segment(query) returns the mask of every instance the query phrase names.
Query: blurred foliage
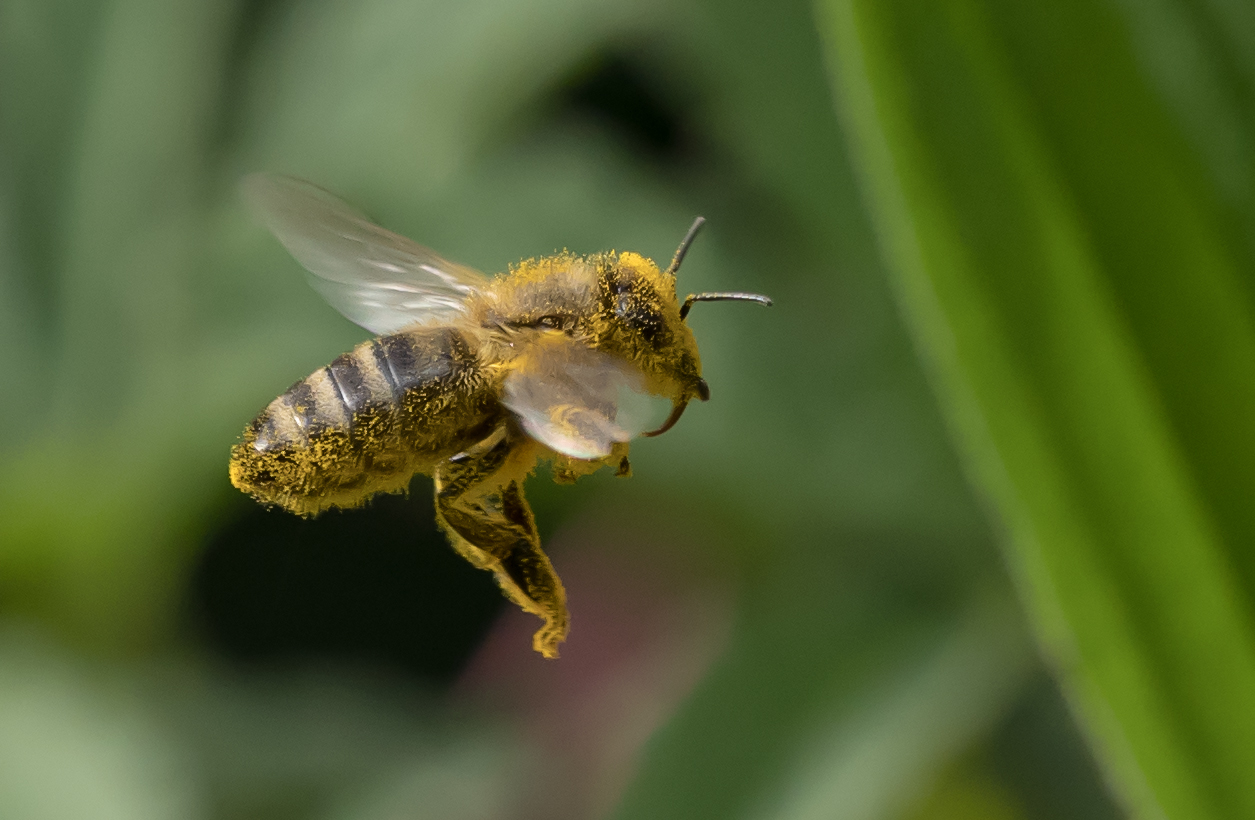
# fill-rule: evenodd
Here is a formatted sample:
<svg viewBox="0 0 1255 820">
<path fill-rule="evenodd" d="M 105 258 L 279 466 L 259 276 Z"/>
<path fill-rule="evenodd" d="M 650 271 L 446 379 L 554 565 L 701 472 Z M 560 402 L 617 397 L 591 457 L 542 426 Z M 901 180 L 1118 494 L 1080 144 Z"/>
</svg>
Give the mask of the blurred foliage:
<svg viewBox="0 0 1255 820">
<path fill-rule="evenodd" d="M 1249 9 L 1203 2 L 1094 3 L 1084 0 L 1006 5 L 961 0 L 930 5 L 833 1 L 821 3 L 835 84 L 898 288 L 974 475 L 999 508 L 1009 531 L 1013 560 L 1038 628 L 1137 817 L 1225 818 L 1255 815 L 1255 638 L 1252 634 L 1252 494 L 1255 490 L 1255 306 L 1253 296 L 1255 206 L 1250 147 L 1255 144 L 1255 77 L 1250 60 L 1255 28 Z"/>
<path fill-rule="evenodd" d="M 954 2 L 919 11 L 829 4 L 786 3 L 546 0 L 3 0 L 0 4 L 0 356 L 7 368 L 0 409 L 0 808 L 4 817 L 437 818 L 1110 818 L 1119 814 L 1028 637 L 989 522 L 970 489 L 890 290 L 896 286 L 976 482 L 1000 506 L 1031 611 L 1124 798 L 1143 811 L 1155 799 L 1171 817 L 1242 815 L 1241 754 L 1220 755 L 1245 730 L 1238 702 L 1206 688 L 1240 685 L 1242 609 L 1236 547 L 1243 531 L 1245 308 L 1248 112 L 1241 35 L 1182 3 L 1074 4 L 1057 13 Z M 766 291 L 777 307 L 703 306 L 691 316 L 714 397 L 664 437 L 635 444 L 630 482 L 599 476 L 562 488 L 538 476 L 527 488 L 572 600 L 574 635 L 554 664 L 527 655 L 527 619 L 503 606 L 490 578 L 453 559 L 431 522 L 429 481 L 417 480 L 410 496 L 307 522 L 259 509 L 227 484 L 226 453 L 245 423 L 278 392 L 365 337 L 309 291 L 293 260 L 241 208 L 236 182 L 256 169 L 292 173 L 336 191 L 388 227 L 489 272 L 553 250 L 633 249 L 665 260 L 696 212 L 711 222 L 680 273 L 682 288 Z M 927 242 L 908 266 L 900 245 L 923 219 L 940 245 L 970 255 L 938 275 Z M 972 297 L 1013 337 L 952 316 Z M 902 157 L 918 159 L 921 193 L 895 194 Z M 1040 445 L 1018 461 L 993 418 Z M 1091 56 L 1066 72 L 1051 61 L 1054 51 Z M 925 281 L 953 298 L 920 308 Z M 1048 518 L 1066 534 L 1028 538 Z M 1197 293 L 1173 271 L 1200 269 Z M 1148 690 L 1156 709 L 1139 713 L 1133 697 Z M 1206 341 L 1179 356 L 1184 332 Z"/>
</svg>

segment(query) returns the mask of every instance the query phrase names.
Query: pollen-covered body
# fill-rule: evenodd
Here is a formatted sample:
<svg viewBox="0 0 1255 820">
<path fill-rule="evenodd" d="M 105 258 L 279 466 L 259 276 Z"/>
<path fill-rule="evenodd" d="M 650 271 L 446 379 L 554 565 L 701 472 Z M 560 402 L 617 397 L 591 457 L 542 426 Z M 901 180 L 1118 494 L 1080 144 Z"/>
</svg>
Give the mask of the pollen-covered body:
<svg viewBox="0 0 1255 820">
<path fill-rule="evenodd" d="M 276 399 L 250 424 L 232 454 L 230 473 L 234 485 L 261 500 L 302 515 L 358 506 L 377 493 L 404 491 L 415 473 L 430 473 L 437 464 L 471 447 L 510 419 L 500 400 L 503 380 L 513 367 L 528 367 L 531 354 L 554 343 L 609 347 L 644 374 L 645 388 L 656 395 L 672 397 L 679 372 L 697 372 L 696 344 L 663 346 L 669 355 L 658 357 L 654 344 L 665 331 L 663 300 L 642 297 L 655 292 L 663 277 L 655 264 L 632 252 L 584 257 L 562 254 L 522 263 L 468 299 L 465 316 L 445 325 L 414 327 L 365 342 L 296 384 Z M 533 448 L 535 456 L 562 457 L 544 446 Z"/>
<path fill-rule="evenodd" d="M 299 382 L 269 404 L 246 430 L 241 442 L 233 449 L 230 472 L 233 484 L 263 501 L 306 516 L 334 507 L 355 507 L 377 493 L 404 491 L 415 472 L 429 473 L 434 465 L 484 438 L 501 419 L 501 410 L 494 393 L 501 371 L 481 362 L 474 337 L 455 327 L 420 327 L 365 342 Z"/>
<path fill-rule="evenodd" d="M 493 280 L 375 225 L 322 189 L 288 177 L 261 176 L 248 179 L 246 191 L 262 218 L 307 270 L 315 287 L 347 317 L 378 334 L 291 387 L 263 410 L 232 450 L 229 473 L 233 484 L 261 501 L 303 515 L 361 505 L 376 493 L 404 491 L 416 472 L 434 476 L 437 519 L 457 551 L 477 567 L 492 570 L 507 597 L 545 622 L 534 638 L 534 649 L 553 658 L 569 627 L 565 593 L 541 546 L 521 485 L 539 458 L 553 460 L 555 480 L 570 481 L 608 465 L 628 476 L 628 441 L 636 435 L 656 435 L 672 426 L 691 398 L 708 399 L 695 341 L 683 318 L 694 299 L 752 298 L 744 294 L 698 294 L 679 306 L 674 273 L 700 221 L 696 222 L 667 272 L 639 254 L 610 252 L 583 257 L 565 253 L 523 262 Z M 664 397 L 672 403 L 671 417 L 654 432 L 637 397 Z"/>
</svg>

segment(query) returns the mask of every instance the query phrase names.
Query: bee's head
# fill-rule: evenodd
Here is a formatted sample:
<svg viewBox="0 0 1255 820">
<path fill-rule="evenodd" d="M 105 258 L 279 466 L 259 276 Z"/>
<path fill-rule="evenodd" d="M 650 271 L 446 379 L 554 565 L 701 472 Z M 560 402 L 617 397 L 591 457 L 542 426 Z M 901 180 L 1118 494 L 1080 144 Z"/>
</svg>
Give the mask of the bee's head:
<svg viewBox="0 0 1255 820">
<path fill-rule="evenodd" d="M 738 293 L 707 293 L 690 295 L 682 305 L 677 297 L 676 272 L 693 239 L 705 220 L 699 217 L 686 235 L 668 269 L 663 271 L 653 262 L 635 253 L 607 254 L 598 265 L 597 348 L 626 357 L 636 364 L 646 376 L 650 392 L 672 398 L 673 412 L 661 428 L 645 435 L 657 435 L 669 429 L 679 418 L 688 402 L 694 398 L 706 401 L 710 396 L 709 387 L 701 375 L 700 359 L 695 338 L 685 320 L 694 302 L 726 299 L 749 300 L 770 306 L 771 302 L 766 296 Z"/>
<path fill-rule="evenodd" d="M 635 253 L 605 254 L 599 267 L 597 302 L 597 346 L 601 350 L 619 355 L 633 362 L 647 377 L 651 392 L 669 396 L 680 403 L 708 393 L 702 378 L 697 345 L 692 333 L 681 317 L 673 277 L 668 277 L 651 261 Z"/>
</svg>

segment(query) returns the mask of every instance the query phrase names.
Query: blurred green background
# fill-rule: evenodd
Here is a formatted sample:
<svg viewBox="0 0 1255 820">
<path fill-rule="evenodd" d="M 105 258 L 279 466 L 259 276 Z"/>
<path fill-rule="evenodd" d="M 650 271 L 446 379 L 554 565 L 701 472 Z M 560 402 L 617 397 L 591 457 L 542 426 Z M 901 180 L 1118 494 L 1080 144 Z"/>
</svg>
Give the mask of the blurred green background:
<svg viewBox="0 0 1255 820">
<path fill-rule="evenodd" d="M 586 0 L 0 0 L 0 644 L 0 816 L 7 818 L 483 818 L 983 819 L 1255 817 L 1255 551 L 1255 10 L 1236 0 L 820 0 L 805 2 Z M 238 179 L 258 169 L 297 175 L 337 192 L 386 226 L 487 272 L 554 250 L 630 249 L 666 261 L 695 213 L 710 221 L 681 271 L 681 291 L 740 289 L 771 294 L 775 308 L 705 305 L 691 315 L 713 396 L 664 437 L 635 444 L 631 481 L 600 475 L 558 488 L 541 472 L 527 487 L 547 546 L 569 589 L 574 631 L 554 663 L 529 652 L 533 620 L 505 605 L 489 577 L 456 558 L 432 522 L 430 481 L 356 511 L 306 521 L 260 508 L 228 485 L 226 456 L 242 427 L 276 394 L 367 336 L 320 301 L 286 253 L 241 207 Z"/>
</svg>

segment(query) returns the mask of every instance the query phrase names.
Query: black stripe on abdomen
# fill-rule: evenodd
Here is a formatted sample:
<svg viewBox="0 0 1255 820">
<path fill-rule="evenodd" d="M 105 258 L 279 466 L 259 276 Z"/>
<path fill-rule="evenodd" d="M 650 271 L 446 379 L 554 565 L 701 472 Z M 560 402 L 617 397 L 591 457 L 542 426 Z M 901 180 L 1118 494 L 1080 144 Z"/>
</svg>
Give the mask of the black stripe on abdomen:
<svg viewBox="0 0 1255 820">
<path fill-rule="evenodd" d="M 381 337 L 378 341 L 389 370 L 401 391 L 420 390 L 455 380 L 466 368 L 474 364 L 474 357 L 465 341 L 457 330 L 450 328 L 441 328 L 423 332 L 412 332 Z"/>
<path fill-rule="evenodd" d="M 348 353 L 340 356 L 325 368 L 330 380 L 336 388 L 343 403 L 351 415 L 369 404 L 372 396 L 371 392 L 366 384 L 362 373 L 352 353 Z"/>
<path fill-rule="evenodd" d="M 385 340 L 391 337 L 381 337 L 371 342 L 371 349 L 375 359 L 375 363 L 391 394 L 390 399 L 395 402 L 399 399 L 403 391 L 400 386 L 399 376 L 395 368 L 384 344 Z"/>
<path fill-rule="evenodd" d="M 279 429 L 270 407 L 261 412 L 250 425 L 250 429 L 253 435 L 254 448 L 260 452 L 268 450 L 286 443 L 282 439 Z"/>
<path fill-rule="evenodd" d="M 321 429 L 323 425 L 317 417 L 316 404 L 311 386 L 307 380 L 302 380 L 294 385 L 280 397 L 283 404 L 290 409 L 297 424 L 307 435 L 311 435 Z"/>
</svg>

